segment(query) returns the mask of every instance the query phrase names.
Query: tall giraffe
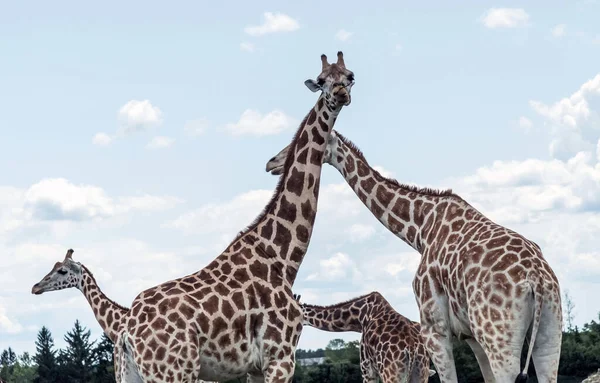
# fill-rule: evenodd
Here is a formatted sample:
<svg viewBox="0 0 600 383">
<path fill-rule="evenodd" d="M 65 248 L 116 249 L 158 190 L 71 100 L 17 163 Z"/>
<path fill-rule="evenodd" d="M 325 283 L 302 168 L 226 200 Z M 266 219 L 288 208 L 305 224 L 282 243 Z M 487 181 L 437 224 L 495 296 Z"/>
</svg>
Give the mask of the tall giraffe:
<svg viewBox="0 0 600 383">
<path fill-rule="evenodd" d="M 94 313 L 95 317 L 105 334 L 114 342 L 116 342 L 119 332 L 122 320 L 128 313 L 129 309 L 116 303 L 105 295 L 99 287 L 93 275 L 87 267 L 80 263 L 73 260 L 72 257 L 74 251 L 69 248 L 62 262 L 56 262 L 51 271 L 32 287 L 32 294 L 39 295 L 49 291 L 63 290 L 69 288 L 77 288 L 83 293 Z"/>
<path fill-rule="evenodd" d="M 132 382 L 194 382 L 198 379 L 227 380 L 248 374 L 248 382 L 284 383 L 292 381 L 295 363 L 294 352 L 302 329 L 301 308 L 292 295 L 292 285 L 309 244 L 316 214 L 322 160 L 328 137 L 341 108 L 351 102 L 350 90 L 354 83 L 354 74 L 346 68 L 342 52 L 338 52 L 336 63 L 329 64 L 325 55 L 321 56 L 322 70 L 316 81 L 308 79 L 304 84 L 314 92 L 321 91 L 319 98 L 300 125 L 290 145 L 289 155 L 284 162 L 282 174 L 271 200 L 252 224 L 238 235 L 222 254 L 200 271 L 159 285 L 141 292 L 133 302 L 115 348 L 121 356 L 121 365 L 116 367 L 117 381 Z"/>
<path fill-rule="evenodd" d="M 320 306 L 301 303 L 304 325 L 308 325 L 321 330 L 333 332 L 353 331 L 362 333 L 360 345 L 360 366 L 364 383 L 376 383 L 378 374 L 384 383 L 397 383 L 401 382 L 418 383 L 427 382 L 429 375 L 436 372 L 429 369 L 430 360 L 420 335 L 420 325 L 399 314 L 379 292 L 374 292 L 340 303 L 328 306 Z M 296 300 L 300 301 L 300 295 L 295 295 Z"/>
<path fill-rule="evenodd" d="M 450 190 L 436 190 L 405 185 L 383 176 L 369 165 L 361 151 L 350 141 L 334 130 L 329 137 L 324 160 L 338 170 L 363 203 L 385 227 L 423 256 L 412 284 L 420 313 L 421 331 L 428 350 L 442 382 L 457 382 L 457 377 L 453 356 L 451 339 L 453 335 L 465 339 L 474 352 L 486 382 L 523 382 L 527 380 L 527 368 L 532 357 L 539 382 L 556 382 L 562 334 L 562 320 L 560 287 L 556 277 L 537 244 L 517 233 L 492 221 Z M 282 156 L 289 150 L 285 148 L 267 163 L 266 169 L 274 174 L 281 173 Z M 524 370 L 520 370 L 520 357 L 526 334 L 531 327 L 530 346 Z"/>
</svg>

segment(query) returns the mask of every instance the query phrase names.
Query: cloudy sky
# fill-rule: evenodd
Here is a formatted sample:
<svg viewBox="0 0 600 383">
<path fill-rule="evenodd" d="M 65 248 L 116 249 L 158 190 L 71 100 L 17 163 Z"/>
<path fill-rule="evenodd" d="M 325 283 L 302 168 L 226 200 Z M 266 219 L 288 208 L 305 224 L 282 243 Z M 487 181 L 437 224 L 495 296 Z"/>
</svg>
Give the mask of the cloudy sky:
<svg viewBox="0 0 600 383">
<path fill-rule="evenodd" d="M 356 75 L 352 104 L 343 110 L 335 127 L 361 147 L 372 165 L 404 182 L 436 187 L 451 187 L 491 218 L 535 240 L 576 302 L 576 324 L 597 318 L 600 303 L 600 252 L 597 239 L 600 234 L 600 30 L 595 17 L 600 11 L 600 2 L 587 0 L 564 3 L 529 2 L 524 10 L 516 1 L 493 3 L 472 1 L 451 9 L 448 4 L 306 2 L 284 5 L 279 2 L 254 2 L 235 7 L 224 3 L 136 1 L 106 1 L 96 4 L 60 1 L 50 3 L 4 2 L 0 7 L 0 132 L 0 349 L 11 346 L 20 352 L 33 350 L 37 330 L 46 324 L 62 347 L 62 336 L 78 317 L 97 337 L 101 331 L 80 291 L 71 290 L 32 296 L 29 289 L 72 247 L 75 259 L 90 267 L 105 293 L 126 306 L 144 288 L 200 269 L 220 253 L 237 232 L 254 219 L 269 198 L 278 179 L 264 172 L 265 162 L 289 142 L 297 125 L 318 98 L 302 84 L 319 73 L 321 52 L 333 57 L 343 49 L 347 65 Z M 385 230 L 368 212 L 333 168 L 325 166 L 315 233 L 295 287 L 307 302 L 328 304 L 379 289 L 399 312 L 412 319 L 419 319 L 410 284 L 420 256 Z M 307 328 L 299 344 L 303 348 L 323 347 L 334 335 Z M 359 335 L 345 332 L 344 339 L 357 339 Z"/>
</svg>

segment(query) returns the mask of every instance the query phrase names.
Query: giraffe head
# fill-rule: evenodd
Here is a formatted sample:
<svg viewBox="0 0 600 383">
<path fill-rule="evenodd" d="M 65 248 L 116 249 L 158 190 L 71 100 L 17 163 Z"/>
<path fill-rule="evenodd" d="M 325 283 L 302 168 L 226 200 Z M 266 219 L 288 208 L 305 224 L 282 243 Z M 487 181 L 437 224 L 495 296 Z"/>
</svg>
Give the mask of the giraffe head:
<svg viewBox="0 0 600 383">
<path fill-rule="evenodd" d="M 278 175 L 282 174 L 289 149 L 289 144 L 277 154 L 268 161 L 266 165 L 266 171 L 271 173 L 273 175 Z M 322 163 L 331 163 L 333 153 L 336 153 L 338 148 L 339 138 L 334 130 L 332 130 L 328 138 L 326 149 L 324 153 Z"/>
<path fill-rule="evenodd" d="M 38 295 L 48 291 L 60 290 L 73 287 L 80 287 L 83 276 L 83 268 L 81 264 L 72 260 L 73 249 L 69 249 L 66 254 L 64 260 L 56 263 L 48 274 L 32 287 L 32 294 Z"/>
<path fill-rule="evenodd" d="M 337 52 L 337 63 L 328 63 L 326 54 L 321 55 L 322 69 L 321 73 L 317 76 L 316 80 L 309 79 L 305 81 L 305 85 L 313 92 L 321 91 L 324 95 L 326 101 L 329 107 L 333 110 L 338 110 L 343 106 L 348 106 L 351 102 L 351 89 L 354 84 L 354 73 L 346 68 L 342 51 Z"/>
</svg>

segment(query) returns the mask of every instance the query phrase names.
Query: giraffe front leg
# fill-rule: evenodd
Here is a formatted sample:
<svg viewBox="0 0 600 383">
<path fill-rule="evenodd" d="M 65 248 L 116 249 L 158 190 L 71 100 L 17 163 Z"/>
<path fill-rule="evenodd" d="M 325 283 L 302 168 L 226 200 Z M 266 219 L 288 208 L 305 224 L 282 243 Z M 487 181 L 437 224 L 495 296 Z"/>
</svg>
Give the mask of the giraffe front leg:
<svg viewBox="0 0 600 383">
<path fill-rule="evenodd" d="M 293 380 L 294 371 L 295 367 L 295 362 L 292 355 L 292 357 L 286 357 L 282 359 L 278 360 L 271 360 L 268 364 L 265 370 L 264 375 L 264 383 L 291 383 Z"/>
<path fill-rule="evenodd" d="M 442 383 L 457 383 L 457 375 L 453 355 L 452 336 L 448 316 L 448 299 L 444 296 L 434 296 L 429 298 L 426 302 L 420 303 L 421 333 L 426 348 L 436 369 Z"/>
<path fill-rule="evenodd" d="M 360 365 L 363 383 L 377 383 L 377 374 L 373 363 L 367 351 L 367 347 L 365 346 L 363 341 L 361 341 L 360 348 Z"/>
</svg>

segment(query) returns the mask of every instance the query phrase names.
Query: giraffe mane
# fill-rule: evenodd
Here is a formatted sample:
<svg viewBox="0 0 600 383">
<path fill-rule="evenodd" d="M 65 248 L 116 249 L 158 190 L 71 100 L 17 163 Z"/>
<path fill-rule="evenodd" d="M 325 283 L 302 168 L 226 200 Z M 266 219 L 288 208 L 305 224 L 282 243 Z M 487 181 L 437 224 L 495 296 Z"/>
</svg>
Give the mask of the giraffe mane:
<svg viewBox="0 0 600 383">
<path fill-rule="evenodd" d="M 451 196 L 461 198 L 452 192 L 452 189 L 438 189 L 426 187 L 420 187 L 401 183 L 395 179 L 386 177 L 380 174 L 376 169 L 372 168 L 375 175 L 399 187 L 400 188 L 409 192 L 414 192 L 419 194 L 431 196 L 446 197 Z M 344 144 L 350 148 L 350 150 L 366 164 L 369 165 L 362 151 L 351 141 L 336 130 L 336 134 Z"/>
<path fill-rule="evenodd" d="M 83 269 L 87 272 L 96 286 L 98 286 L 98 289 L 101 291 L 100 287 L 99 287 L 97 282 L 93 274 L 85 265 L 81 264 L 80 264 Z M 122 305 L 109 298 L 104 294 L 107 300 L 113 304 L 114 305 L 123 310 L 128 311 L 131 309 L 126 307 Z"/>
<path fill-rule="evenodd" d="M 330 305 L 326 305 L 326 306 L 310 304 L 302 303 L 300 304 L 309 307 L 319 308 L 322 309 L 334 309 L 345 305 L 358 300 L 366 298 L 370 296 L 379 296 L 383 301 L 387 303 L 387 301 L 378 291 L 374 291 L 369 293 L 349 299 L 345 301 L 340 302 Z"/>
<path fill-rule="evenodd" d="M 273 193 L 269 201 L 258 216 L 244 229 L 239 232 L 234 239 L 228 246 L 228 247 L 244 235 L 256 228 L 256 227 L 274 207 L 276 201 L 284 186 L 284 180 L 288 174 L 291 167 L 297 142 L 309 116 L 313 109 L 306 115 L 300 124 L 289 145 L 289 149 L 284 164 L 282 173 L 279 178 Z"/>
</svg>

